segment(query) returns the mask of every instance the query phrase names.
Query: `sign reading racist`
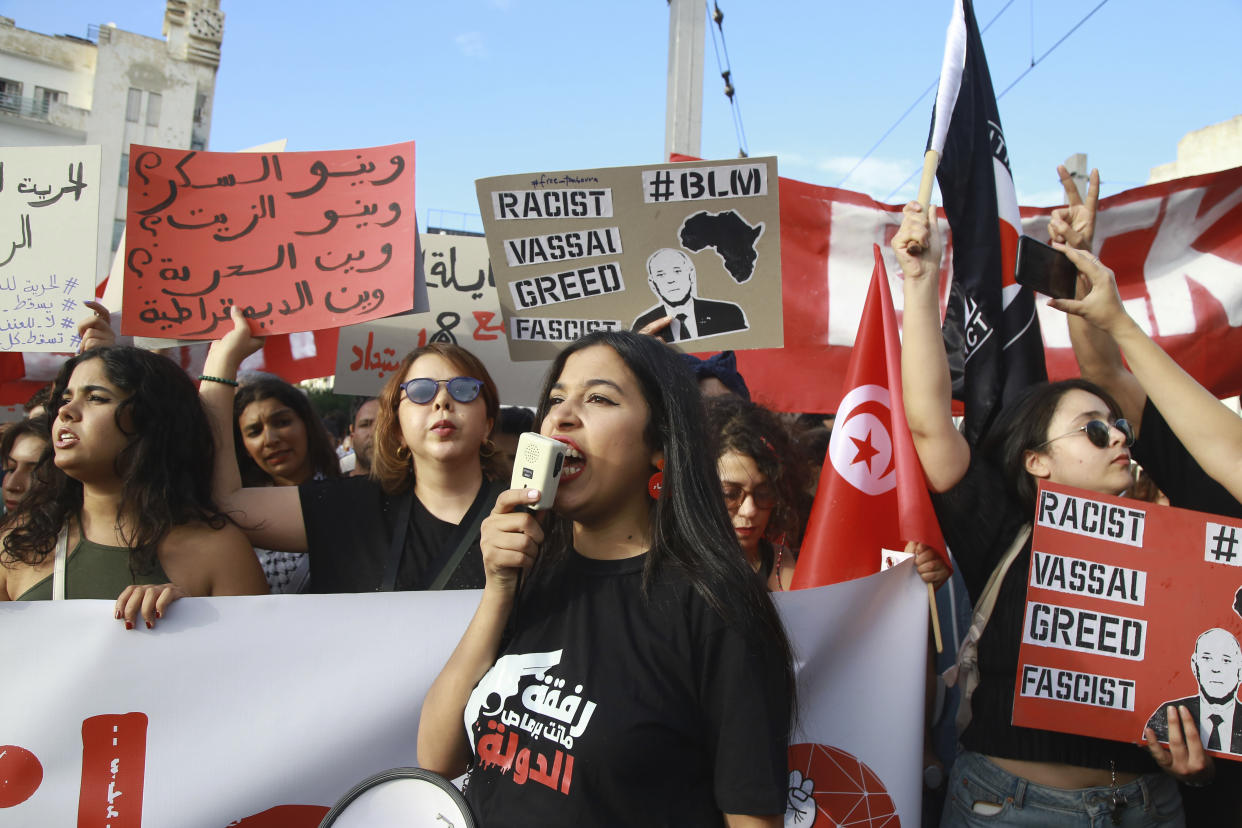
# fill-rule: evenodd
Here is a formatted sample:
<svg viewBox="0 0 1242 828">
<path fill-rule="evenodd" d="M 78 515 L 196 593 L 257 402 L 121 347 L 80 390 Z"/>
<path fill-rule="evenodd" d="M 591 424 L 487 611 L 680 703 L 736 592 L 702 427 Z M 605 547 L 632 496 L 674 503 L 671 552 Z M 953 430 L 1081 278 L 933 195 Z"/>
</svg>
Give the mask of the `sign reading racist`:
<svg viewBox="0 0 1242 828">
<path fill-rule="evenodd" d="M 672 320 L 656 335 L 689 351 L 783 346 L 780 269 L 780 228 L 776 158 L 764 158 L 502 176 L 475 182 L 512 356 L 515 361 L 550 359 L 566 343 L 594 330 L 638 330 L 666 317 Z"/>
<path fill-rule="evenodd" d="M 1162 742 L 1168 739 L 1167 706 L 1185 705 L 1198 723 L 1201 739 L 1211 754 L 1242 760 L 1242 702 L 1237 701 L 1242 672 L 1242 521 L 1042 483 L 1038 495 L 1013 715 L 1013 724 L 1136 743 L 1150 726 Z"/>
</svg>

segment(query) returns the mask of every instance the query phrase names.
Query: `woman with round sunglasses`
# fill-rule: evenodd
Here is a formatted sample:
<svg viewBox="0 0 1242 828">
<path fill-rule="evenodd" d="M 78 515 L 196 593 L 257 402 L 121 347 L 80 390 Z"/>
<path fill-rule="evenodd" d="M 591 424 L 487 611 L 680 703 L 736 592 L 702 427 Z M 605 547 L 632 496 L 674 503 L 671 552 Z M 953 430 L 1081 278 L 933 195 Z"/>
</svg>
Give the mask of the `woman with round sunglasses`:
<svg viewBox="0 0 1242 828">
<path fill-rule="evenodd" d="M 1242 420 L 1181 368 L 1129 316 L 1121 302 L 1114 274 L 1092 252 L 1099 186 L 1098 172 L 1093 171 L 1084 201 L 1064 167 L 1057 169 L 1065 187 L 1067 206 L 1054 210 L 1049 222 L 1050 239 L 1079 269 L 1077 299 L 1050 301 L 1050 306 L 1066 312 L 1070 338 L 1082 375 L 1109 391 L 1136 427 L 1135 459 L 1142 465 L 1142 482 L 1150 483 L 1166 504 L 1241 519 L 1242 507 Z M 1187 824 L 1242 824 L 1242 766 L 1233 762 L 1219 763 L 1214 781 L 1206 787 L 1185 786 L 1181 789 Z"/>
<path fill-rule="evenodd" d="M 484 525 L 483 549 L 487 578 L 475 616 L 423 702 L 418 735 L 419 765 L 451 778 L 472 767 L 465 794 L 481 824 L 491 826 L 781 826 L 788 789 L 786 758 L 793 690 L 790 649 L 769 594 L 746 564 L 723 505 L 703 422 L 702 395 L 678 355 L 653 337 L 626 332 L 596 332 L 576 341 L 558 355 L 551 368 L 537 416 L 541 433 L 569 448 L 551 514 L 534 515 L 522 508 L 540 498 L 538 490 L 504 492 Z"/>
<path fill-rule="evenodd" d="M 926 211 L 916 201 L 905 206 L 901 228 L 891 243 L 904 273 L 902 372 L 906 414 L 941 524 L 972 598 L 977 601 L 988 578 L 1012 549 L 1019 550 L 1000 583 L 994 610 L 978 642 L 978 685 L 969 700 L 971 720 L 959 737 L 964 749 L 953 766 L 942 822 L 946 826 L 1000 825 L 1081 826 L 1110 823 L 1129 826 L 1184 826 L 1177 779 L 1198 781 L 1210 777 L 1213 763 L 1203 750 L 1195 722 L 1188 714 L 1170 721 L 1170 751 L 1149 739 L 1147 749 L 1128 743 L 1015 726 L 1010 724 L 1030 558 L 1029 524 L 1034 513 L 1037 481 L 1044 480 L 1110 495 L 1125 493 L 1131 482 L 1129 449 L 1134 435 L 1113 399 L 1098 386 L 1081 379 L 1034 385 L 1002 410 L 978 447 L 973 450 L 952 422 L 950 375 L 940 332 L 939 293 L 940 242 Z"/>
<path fill-rule="evenodd" d="M 453 344 L 430 343 L 409 353 L 382 389 L 373 437 L 371 476 L 305 482 L 296 488 L 244 487 L 235 463 L 216 463 L 215 493 L 256 546 L 310 554 L 310 593 L 482 587 L 483 565 L 478 543 L 479 526 L 507 482 L 493 481 L 491 432 L 499 407 L 497 389 L 481 362 L 467 350 Z M 231 409 L 236 374 L 242 360 L 263 345 L 261 340 L 251 336 L 246 319 L 234 308 L 234 329 L 210 347 L 200 391 L 208 410 L 220 415 Z M 219 427 L 215 437 L 224 444 L 223 457 L 231 455 L 232 428 Z"/>
</svg>

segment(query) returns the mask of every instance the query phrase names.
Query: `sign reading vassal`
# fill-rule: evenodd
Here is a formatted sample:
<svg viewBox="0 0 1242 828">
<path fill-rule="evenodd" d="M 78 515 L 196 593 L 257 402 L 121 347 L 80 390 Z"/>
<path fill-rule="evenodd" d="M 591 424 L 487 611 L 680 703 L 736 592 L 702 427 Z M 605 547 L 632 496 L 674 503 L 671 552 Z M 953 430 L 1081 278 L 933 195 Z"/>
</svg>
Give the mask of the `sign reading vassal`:
<svg viewBox="0 0 1242 828">
<path fill-rule="evenodd" d="M 1195 717 L 1205 749 L 1222 758 L 1242 759 L 1242 702 L 1236 701 L 1242 682 L 1242 646 L 1238 641 L 1242 611 L 1242 554 L 1237 549 L 1242 530 L 1238 521 L 1041 482 L 1038 494 L 1027 581 L 1024 618 L 1014 690 L 1013 724 L 1135 743 L 1149 727 L 1160 741 L 1168 741 L 1167 707 L 1185 704 Z M 1223 717 L 1212 718 L 1221 708 L 1234 718 L 1232 728 Z"/>
<path fill-rule="evenodd" d="M 595 329 L 647 329 L 689 351 L 782 346 L 778 183 L 775 158 L 540 173 L 480 179 L 476 185 L 512 359 L 520 361 L 552 358 L 563 344 Z"/>
</svg>

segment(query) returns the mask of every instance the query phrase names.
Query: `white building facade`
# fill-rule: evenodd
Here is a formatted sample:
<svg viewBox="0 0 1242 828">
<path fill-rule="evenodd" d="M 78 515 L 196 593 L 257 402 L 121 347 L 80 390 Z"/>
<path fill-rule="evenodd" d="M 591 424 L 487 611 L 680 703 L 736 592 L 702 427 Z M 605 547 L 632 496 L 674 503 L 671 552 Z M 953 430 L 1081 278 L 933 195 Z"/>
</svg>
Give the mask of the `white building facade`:
<svg viewBox="0 0 1242 828">
<path fill-rule="evenodd" d="M 106 274 L 125 223 L 130 143 L 200 150 L 207 148 L 216 73 L 219 65 L 224 19 L 217 0 L 167 0 L 162 40 L 121 30 L 112 25 L 99 26 L 94 40 L 66 35 L 46 35 L 18 28 L 12 18 L 0 17 L 0 158 L 5 146 L 53 146 L 99 144 L 102 148 L 98 265 L 100 279 Z"/>
</svg>

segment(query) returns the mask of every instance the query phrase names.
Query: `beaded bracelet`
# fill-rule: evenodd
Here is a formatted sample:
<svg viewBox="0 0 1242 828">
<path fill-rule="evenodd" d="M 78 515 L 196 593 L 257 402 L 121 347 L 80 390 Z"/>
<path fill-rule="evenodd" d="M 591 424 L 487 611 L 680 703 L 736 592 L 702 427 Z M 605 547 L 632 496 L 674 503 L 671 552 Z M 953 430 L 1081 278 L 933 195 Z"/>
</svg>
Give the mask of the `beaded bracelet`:
<svg viewBox="0 0 1242 828">
<path fill-rule="evenodd" d="M 206 375 L 200 375 L 199 380 L 213 382 L 230 386 L 235 388 L 239 386 L 238 381 L 224 378 Z"/>
</svg>

